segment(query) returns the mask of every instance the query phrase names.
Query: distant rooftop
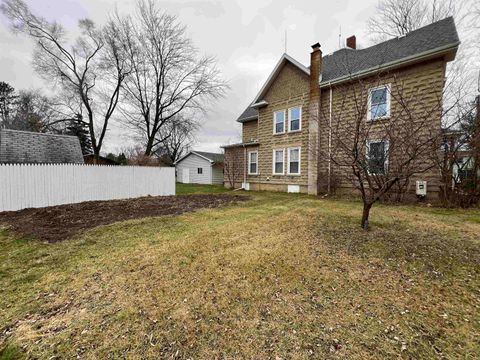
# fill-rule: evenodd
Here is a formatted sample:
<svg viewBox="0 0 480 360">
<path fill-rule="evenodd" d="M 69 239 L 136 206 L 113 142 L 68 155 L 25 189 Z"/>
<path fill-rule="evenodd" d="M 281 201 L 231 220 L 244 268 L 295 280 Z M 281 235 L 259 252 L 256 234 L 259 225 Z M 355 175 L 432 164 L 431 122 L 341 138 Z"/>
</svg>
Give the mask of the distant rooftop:
<svg viewBox="0 0 480 360">
<path fill-rule="evenodd" d="M 83 164 L 84 162 L 80 144 L 78 137 L 74 136 L 50 134 L 4 129 L 0 129 L 0 163 L 28 163 L 32 164 L 45 163 L 72 163 Z"/>
</svg>

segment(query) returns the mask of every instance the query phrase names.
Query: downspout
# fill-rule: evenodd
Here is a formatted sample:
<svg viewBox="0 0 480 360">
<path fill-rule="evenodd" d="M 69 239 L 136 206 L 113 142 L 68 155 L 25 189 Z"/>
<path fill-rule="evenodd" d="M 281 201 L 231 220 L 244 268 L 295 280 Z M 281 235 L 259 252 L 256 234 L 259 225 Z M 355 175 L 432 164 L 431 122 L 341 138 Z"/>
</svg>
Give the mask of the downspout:
<svg viewBox="0 0 480 360">
<path fill-rule="evenodd" d="M 328 173 L 327 192 L 330 193 L 331 191 L 331 155 L 332 135 L 332 129 L 331 131 L 332 123 L 332 107 L 333 103 L 332 94 L 332 88 L 330 83 L 329 90 L 329 123 L 328 144 Z"/>
</svg>

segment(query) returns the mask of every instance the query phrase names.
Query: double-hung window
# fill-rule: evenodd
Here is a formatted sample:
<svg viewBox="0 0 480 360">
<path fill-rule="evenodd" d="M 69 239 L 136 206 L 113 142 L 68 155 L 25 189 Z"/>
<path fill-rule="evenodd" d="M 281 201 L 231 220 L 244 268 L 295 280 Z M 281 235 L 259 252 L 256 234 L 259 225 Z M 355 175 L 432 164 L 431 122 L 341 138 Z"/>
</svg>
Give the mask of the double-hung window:
<svg viewBox="0 0 480 360">
<path fill-rule="evenodd" d="M 203 168 L 197 168 L 197 174 L 203 174 Z"/>
<path fill-rule="evenodd" d="M 294 147 L 292 148 L 288 148 L 288 155 L 287 164 L 288 168 L 287 168 L 289 176 L 290 175 L 299 175 L 300 173 L 300 159 L 301 151 L 300 147 Z"/>
<path fill-rule="evenodd" d="M 301 119 L 302 111 L 301 107 L 293 107 L 289 109 L 289 125 L 288 130 L 289 132 L 300 131 L 301 129 Z"/>
<path fill-rule="evenodd" d="M 281 111 L 275 111 L 274 114 L 274 128 L 273 130 L 274 134 L 280 134 L 285 132 L 285 119 L 286 115 L 284 110 L 279 110 Z"/>
<path fill-rule="evenodd" d="M 256 151 L 252 151 L 248 153 L 248 174 L 251 175 L 257 175 L 258 173 L 258 152 Z"/>
<path fill-rule="evenodd" d="M 373 175 L 386 175 L 388 168 L 388 151 L 389 145 L 388 141 L 382 140 L 371 140 L 367 142 L 367 160 L 368 172 Z"/>
<path fill-rule="evenodd" d="M 272 171 L 273 175 L 283 175 L 284 173 L 284 149 L 274 149 L 273 152 L 273 167 Z"/>
<path fill-rule="evenodd" d="M 387 118 L 390 116 L 390 85 L 384 85 L 370 89 L 369 88 L 368 103 L 368 109 L 367 120 L 373 120 Z"/>
</svg>

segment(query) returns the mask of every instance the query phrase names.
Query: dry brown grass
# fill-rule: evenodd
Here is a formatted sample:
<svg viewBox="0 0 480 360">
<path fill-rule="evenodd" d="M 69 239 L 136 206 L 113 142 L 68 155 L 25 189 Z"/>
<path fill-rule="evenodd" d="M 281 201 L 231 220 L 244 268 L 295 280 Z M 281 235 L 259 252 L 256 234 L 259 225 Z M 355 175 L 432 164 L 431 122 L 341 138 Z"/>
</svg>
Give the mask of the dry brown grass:
<svg viewBox="0 0 480 360">
<path fill-rule="evenodd" d="M 98 228 L 70 241 L 49 245 L 29 240 L 20 240 L 5 232 L 0 235 L 1 254 L 0 281 L 4 294 L 0 299 L 0 347 L 5 358 L 23 357 L 142 358 L 256 358 L 306 359 L 311 358 L 475 358 L 480 351 L 479 334 L 480 211 L 448 211 L 414 207 L 375 207 L 372 214 L 372 231 L 366 234 L 358 227 L 360 204 L 353 202 L 318 200 L 310 197 L 284 194 L 253 193 L 252 201 L 242 204 L 181 215 L 123 222 Z"/>
</svg>

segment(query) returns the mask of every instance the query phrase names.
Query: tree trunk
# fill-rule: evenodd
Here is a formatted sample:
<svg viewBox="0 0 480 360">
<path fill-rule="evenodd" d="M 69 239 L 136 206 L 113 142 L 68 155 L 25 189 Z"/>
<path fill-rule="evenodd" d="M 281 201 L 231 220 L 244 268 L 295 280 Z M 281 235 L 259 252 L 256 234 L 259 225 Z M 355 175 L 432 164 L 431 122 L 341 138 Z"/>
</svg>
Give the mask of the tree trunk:
<svg viewBox="0 0 480 360">
<path fill-rule="evenodd" d="M 153 147 L 154 141 L 154 137 L 149 137 L 148 141 L 147 142 L 144 154 L 146 156 L 151 156 L 152 154 Z"/>
<path fill-rule="evenodd" d="M 368 203 L 364 202 L 363 209 L 361 224 L 361 225 L 364 230 L 368 230 L 369 229 L 369 225 L 368 220 L 369 222 L 369 216 L 370 210 L 373 204 L 374 203 Z"/>
</svg>

